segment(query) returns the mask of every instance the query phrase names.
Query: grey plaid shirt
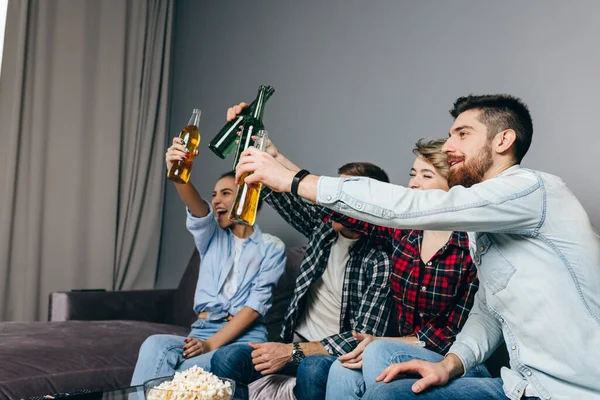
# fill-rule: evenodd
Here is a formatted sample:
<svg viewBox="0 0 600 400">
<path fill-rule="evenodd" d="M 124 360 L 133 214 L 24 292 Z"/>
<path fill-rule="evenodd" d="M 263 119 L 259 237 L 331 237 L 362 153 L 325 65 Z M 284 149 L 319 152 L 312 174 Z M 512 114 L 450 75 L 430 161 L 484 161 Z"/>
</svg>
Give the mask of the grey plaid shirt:
<svg viewBox="0 0 600 400">
<path fill-rule="evenodd" d="M 386 331 L 391 309 L 389 279 L 391 272 L 391 264 L 389 254 L 381 247 L 374 245 L 366 236 L 360 238 L 349 250 L 349 260 L 346 265 L 342 298 L 339 333 L 323 338 L 320 342 L 331 355 L 338 356 L 352 351 L 359 342 L 352 337 L 352 330 L 377 336 L 383 336 Z M 281 333 L 281 337 L 284 342 L 291 342 L 299 318 L 306 307 L 308 290 L 311 284 L 321 277 L 326 268 L 331 248 L 337 239 L 338 233 L 333 230 L 329 217 L 330 211 L 322 207 L 306 202 L 299 197 L 288 193 L 277 193 L 263 186 L 262 198 L 275 209 L 288 223 L 308 239 L 307 249 L 298 274 L 293 297 L 287 311 Z"/>
</svg>

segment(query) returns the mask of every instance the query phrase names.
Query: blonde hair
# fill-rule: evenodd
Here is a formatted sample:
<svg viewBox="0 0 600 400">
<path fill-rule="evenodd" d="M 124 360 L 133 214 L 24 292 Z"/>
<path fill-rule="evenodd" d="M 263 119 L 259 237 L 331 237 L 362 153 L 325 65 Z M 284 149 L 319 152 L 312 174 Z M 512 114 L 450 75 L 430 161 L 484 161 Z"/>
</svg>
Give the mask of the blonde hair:
<svg viewBox="0 0 600 400">
<path fill-rule="evenodd" d="M 448 178 L 449 168 L 446 155 L 442 151 L 442 147 L 446 141 L 446 139 L 419 139 L 413 150 L 414 155 L 421 157 L 435 168 L 444 178 Z"/>
</svg>

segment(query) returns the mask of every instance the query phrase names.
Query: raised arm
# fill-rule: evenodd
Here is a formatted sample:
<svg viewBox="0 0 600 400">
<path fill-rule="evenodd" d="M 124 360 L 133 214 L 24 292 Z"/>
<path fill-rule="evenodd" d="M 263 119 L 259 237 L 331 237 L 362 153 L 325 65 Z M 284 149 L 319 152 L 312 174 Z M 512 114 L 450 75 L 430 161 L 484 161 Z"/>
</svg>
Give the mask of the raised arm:
<svg viewBox="0 0 600 400">
<path fill-rule="evenodd" d="M 535 230 L 542 222 L 545 194 L 541 179 L 532 171 L 515 172 L 520 167 L 516 166 L 513 170 L 468 188 L 457 186 L 448 191 L 435 190 L 419 191 L 366 178 L 336 178 L 308 176 L 301 181 L 298 190 L 299 196 L 351 217 L 384 226 L 403 229 L 409 228 L 427 230 L 499 232 Z M 270 155 L 249 148 L 241 158 L 236 173 L 239 178 L 245 172 L 255 172 L 245 180 L 249 184 L 262 183 L 276 191 L 290 192 L 294 172 L 277 163 Z"/>
<path fill-rule="evenodd" d="M 318 185 L 318 203 L 350 216 L 381 225 L 399 228 L 410 228 L 426 230 L 455 230 L 484 232 L 533 230 L 539 225 L 542 215 L 540 211 L 544 200 L 543 187 L 534 172 L 518 176 L 499 176 L 468 188 L 457 186 L 448 191 L 436 190 L 419 191 L 364 178 L 320 178 Z"/>
<path fill-rule="evenodd" d="M 267 203 L 291 226 L 303 235 L 308 238 L 312 236 L 317 225 L 320 221 L 318 208 L 314 204 L 306 202 L 298 196 L 293 195 L 289 193 L 279 193 L 271 191 L 268 187 L 263 187 L 261 194 L 261 198 Z"/>
</svg>

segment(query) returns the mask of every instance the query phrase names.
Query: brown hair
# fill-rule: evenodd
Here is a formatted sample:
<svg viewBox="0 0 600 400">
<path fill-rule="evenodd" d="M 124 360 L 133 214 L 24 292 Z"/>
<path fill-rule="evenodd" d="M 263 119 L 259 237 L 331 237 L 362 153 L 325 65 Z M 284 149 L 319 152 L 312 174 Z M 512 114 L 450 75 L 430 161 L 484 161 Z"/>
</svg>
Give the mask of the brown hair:
<svg viewBox="0 0 600 400">
<path fill-rule="evenodd" d="M 529 149 L 532 140 L 533 130 L 533 124 L 531 115 L 527 106 L 521 99 L 507 94 L 496 94 L 494 95 L 472 95 L 461 97 L 456 100 L 450 113 L 455 119 L 462 113 L 468 110 L 481 110 L 478 120 L 484 124 L 488 130 L 488 139 L 490 140 L 498 133 L 504 130 L 511 129 L 515 131 L 516 137 L 513 147 L 513 151 L 515 163 L 519 164 Z"/>
<path fill-rule="evenodd" d="M 338 169 L 338 174 L 371 178 L 376 180 L 388 183 L 390 182 L 389 178 L 386 172 L 381 168 L 371 163 L 367 162 L 352 162 L 344 165 Z"/>
<path fill-rule="evenodd" d="M 417 156 L 422 157 L 425 161 L 434 166 L 434 167 L 444 178 L 448 178 L 449 168 L 446 155 L 442 151 L 442 147 L 446 141 L 446 139 L 434 139 L 430 140 L 424 139 L 419 139 L 412 152 Z"/>
</svg>

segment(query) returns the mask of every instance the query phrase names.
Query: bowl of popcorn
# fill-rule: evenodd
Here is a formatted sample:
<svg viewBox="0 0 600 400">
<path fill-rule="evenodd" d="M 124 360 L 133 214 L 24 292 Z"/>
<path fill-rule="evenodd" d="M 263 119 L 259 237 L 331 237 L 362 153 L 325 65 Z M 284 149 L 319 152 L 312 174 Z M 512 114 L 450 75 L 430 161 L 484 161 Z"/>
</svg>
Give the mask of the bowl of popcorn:
<svg viewBox="0 0 600 400">
<path fill-rule="evenodd" d="M 186 370 L 177 373 L 173 376 L 169 376 L 151 379 L 144 383 L 144 392 L 147 400 L 232 400 L 235 389 L 235 381 L 225 378 L 220 378 L 213 374 L 197 366 L 194 366 Z"/>
</svg>

